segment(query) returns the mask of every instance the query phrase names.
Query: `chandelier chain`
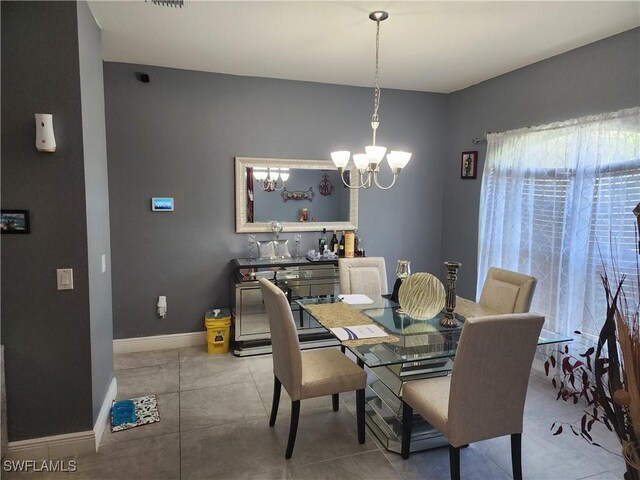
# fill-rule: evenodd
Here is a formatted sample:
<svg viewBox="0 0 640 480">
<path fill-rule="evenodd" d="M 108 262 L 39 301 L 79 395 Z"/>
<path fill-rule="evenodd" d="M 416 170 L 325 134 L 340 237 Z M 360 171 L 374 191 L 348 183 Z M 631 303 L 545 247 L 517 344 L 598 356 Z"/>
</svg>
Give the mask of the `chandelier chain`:
<svg viewBox="0 0 640 480">
<path fill-rule="evenodd" d="M 376 23 L 377 27 L 376 36 L 376 46 L 375 69 L 375 75 L 374 102 L 374 115 L 376 122 L 378 119 L 378 112 L 380 100 L 379 74 L 379 43 L 380 23 L 379 19 Z"/>
</svg>

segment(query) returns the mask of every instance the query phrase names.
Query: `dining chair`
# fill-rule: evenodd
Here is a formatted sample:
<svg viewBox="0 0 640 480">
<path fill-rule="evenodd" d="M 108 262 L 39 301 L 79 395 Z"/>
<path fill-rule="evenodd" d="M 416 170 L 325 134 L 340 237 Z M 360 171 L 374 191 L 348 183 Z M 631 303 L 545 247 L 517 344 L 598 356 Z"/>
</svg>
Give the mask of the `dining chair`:
<svg viewBox="0 0 640 480">
<path fill-rule="evenodd" d="M 529 312 L 537 281 L 535 277 L 495 267 L 490 267 L 487 274 L 480 297 L 479 304 L 483 307 L 488 308 L 502 314 L 513 313 L 524 313 Z"/>
<path fill-rule="evenodd" d="M 523 413 L 530 372 L 540 332 L 545 318 L 536 314 L 524 313 L 471 318 L 466 320 L 460 337 L 451 375 L 405 383 L 403 387 L 403 423 L 401 456 L 405 459 L 409 457 L 412 423 L 414 411 L 443 434 L 449 443 L 450 471 L 452 480 L 460 480 L 460 448 L 474 442 L 505 435 L 511 435 L 511 446 L 513 479 L 522 479 L 521 456 L 521 436 L 523 428 Z"/>
<path fill-rule="evenodd" d="M 282 384 L 291 399 L 291 413 L 290 426 L 285 458 L 291 458 L 295 443 L 299 417 L 301 400 L 323 396 L 332 395 L 333 411 L 339 411 L 339 393 L 356 390 L 356 416 L 358 440 L 360 444 L 365 444 L 365 413 L 364 409 L 366 380 L 366 373 L 342 353 L 334 348 L 306 351 L 301 351 L 297 332 L 290 305 L 283 291 L 266 279 L 259 280 L 271 332 L 274 379 L 274 390 L 269 425 L 273 427 L 276 421 Z"/>
<path fill-rule="evenodd" d="M 385 261 L 383 257 L 360 257 L 358 258 L 339 258 L 338 263 L 340 292 L 344 294 L 361 294 L 377 296 L 388 294 L 387 278 L 386 274 Z"/>
</svg>

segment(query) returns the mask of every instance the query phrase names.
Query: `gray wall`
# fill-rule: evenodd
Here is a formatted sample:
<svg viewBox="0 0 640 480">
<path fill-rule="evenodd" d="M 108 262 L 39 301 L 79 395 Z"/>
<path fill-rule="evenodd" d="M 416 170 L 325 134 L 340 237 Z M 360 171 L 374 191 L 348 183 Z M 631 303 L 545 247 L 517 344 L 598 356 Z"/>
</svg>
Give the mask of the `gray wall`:
<svg viewBox="0 0 640 480">
<path fill-rule="evenodd" d="M 86 2 L 82 1 L 77 3 L 78 20 L 78 33 L 84 162 L 87 228 L 90 317 L 91 321 L 91 360 L 93 403 L 93 420 L 96 420 L 113 375 L 113 352 L 112 301 L 108 186 L 107 165 L 101 32 Z M 104 253 L 106 261 L 106 271 L 102 273 L 102 257 Z"/>
<path fill-rule="evenodd" d="M 357 152 L 371 141 L 370 118 L 373 102 L 373 89 L 215 74 L 108 62 L 104 65 L 113 279 L 114 338 L 122 338 L 202 330 L 205 308 L 229 305 L 229 260 L 247 255 L 247 236 L 234 233 L 234 156 L 316 159 L 329 159 L 330 152 L 343 147 Z M 368 255 L 386 257 L 391 283 L 396 259 L 412 258 L 415 271 L 438 271 L 440 260 L 440 228 L 442 221 L 442 185 L 446 124 L 446 95 L 382 89 L 378 143 L 394 149 L 413 151 L 414 156 L 395 188 L 389 191 L 372 190 L 361 192 L 359 231 Z M 176 212 L 152 213 L 149 207 L 152 196 L 175 196 Z M 167 295 L 168 314 L 165 320 L 156 319 L 155 306 L 159 295 Z M 304 234 L 303 250 L 317 246 L 318 233 Z M 135 71 L 149 72 L 152 81 L 146 85 L 135 79 Z M 389 182 L 390 172 L 383 166 L 383 182 Z M 294 239 L 291 232 L 280 237 Z M 259 234 L 257 239 L 273 237 Z"/>
<path fill-rule="evenodd" d="M 448 102 L 448 143 L 445 164 L 445 187 L 444 214 L 442 226 L 442 260 L 462 261 L 463 265 L 458 276 L 458 293 L 465 298 L 475 298 L 476 292 L 479 198 L 487 143 L 474 145 L 471 140 L 486 131 L 497 132 L 558 121 L 640 105 L 640 28 L 632 30 L 520 69 L 449 95 Z M 460 180 L 460 152 L 469 150 L 479 150 L 478 178 L 474 180 Z"/>
<path fill-rule="evenodd" d="M 111 298 L 104 298 L 94 304 L 90 301 L 88 249 L 84 154 L 93 155 L 96 160 L 88 170 L 94 178 L 92 185 L 97 185 L 100 144 L 100 131 L 83 133 L 83 113 L 91 112 L 84 126 L 89 129 L 99 128 L 99 87 L 85 84 L 100 78 L 95 66 L 97 53 L 95 30 L 88 18 L 86 5 L 81 5 L 80 26 L 75 2 L 5 2 L 1 3 L 2 91 L 1 105 L 2 127 L 2 208 L 29 209 L 31 216 L 31 235 L 3 235 L 1 245 L 2 340 L 5 345 L 9 437 L 11 441 L 89 430 L 93 429 L 93 392 L 105 391 L 104 382 L 112 368 L 105 351 L 112 346 L 106 328 L 101 332 L 102 344 L 93 340 L 90 316 L 99 303 L 108 304 Z M 35 149 L 34 112 L 53 113 L 57 148 L 56 153 L 38 153 Z M 74 290 L 60 291 L 56 289 L 56 268 L 74 268 Z M 83 87 L 81 81 L 78 41 L 79 27 L 85 41 L 92 30 L 92 44 L 83 48 Z M 92 355 L 92 345 L 96 347 L 96 355 Z"/>
</svg>

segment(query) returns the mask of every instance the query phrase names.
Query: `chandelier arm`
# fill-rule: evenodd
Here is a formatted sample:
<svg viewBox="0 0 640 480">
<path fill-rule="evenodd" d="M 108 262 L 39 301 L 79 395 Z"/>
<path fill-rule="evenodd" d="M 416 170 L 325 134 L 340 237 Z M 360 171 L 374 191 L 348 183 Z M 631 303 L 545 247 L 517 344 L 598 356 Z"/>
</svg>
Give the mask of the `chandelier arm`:
<svg viewBox="0 0 640 480">
<path fill-rule="evenodd" d="M 386 187 L 382 186 L 378 181 L 377 177 L 378 177 L 377 173 L 374 173 L 373 178 L 375 183 L 377 187 L 383 190 L 387 190 L 393 187 L 395 184 L 397 180 L 398 176 L 398 174 L 393 173 L 393 179 L 390 185 Z"/>
<path fill-rule="evenodd" d="M 349 184 L 344 180 L 343 171 L 340 171 L 340 176 L 342 181 L 344 185 L 345 186 L 351 189 L 353 189 L 368 188 L 363 185 L 365 184 L 360 182 L 362 175 L 361 176 L 359 172 L 358 174 L 359 180 L 360 185 L 354 186 L 353 186 Z"/>
</svg>

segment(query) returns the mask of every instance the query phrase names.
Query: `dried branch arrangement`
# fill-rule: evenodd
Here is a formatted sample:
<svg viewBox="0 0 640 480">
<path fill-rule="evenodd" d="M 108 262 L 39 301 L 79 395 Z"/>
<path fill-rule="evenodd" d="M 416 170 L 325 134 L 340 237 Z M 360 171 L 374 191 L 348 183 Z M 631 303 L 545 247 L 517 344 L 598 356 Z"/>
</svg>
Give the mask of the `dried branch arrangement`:
<svg viewBox="0 0 640 480">
<path fill-rule="evenodd" d="M 598 337 L 597 344 L 576 356 L 570 353 L 568 346 L 549 356 L 543 367 L 548 377 L 552 368 L 552 384 L 557 391 L 556 399 L 574 403 L 584 402 L 585 408 L 579 426 L 556 422 L 551 427 L 555 435 L 561 434 L 567 424 L 574 435 L 580 436 L 593 445 L 598 446 L 591 434 L 593 425 L 598 422 L 617 435 L 627 467 L 625 480 L 640 480 L 640 450 L 637 443 L 640 438 L 640 326 L 639 308 L 640 268 L 636 267 L 637 277 L 634 287 L 633 303 L 630 307 L 625 290 L 627 277 L 618 275 L 614 264 L 612 280 L 604 272 L 601 276 L 607 303 L 606 318 Z M 556 368 L 562 372 L 556 374 Z"/>
</svg>

